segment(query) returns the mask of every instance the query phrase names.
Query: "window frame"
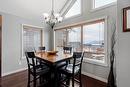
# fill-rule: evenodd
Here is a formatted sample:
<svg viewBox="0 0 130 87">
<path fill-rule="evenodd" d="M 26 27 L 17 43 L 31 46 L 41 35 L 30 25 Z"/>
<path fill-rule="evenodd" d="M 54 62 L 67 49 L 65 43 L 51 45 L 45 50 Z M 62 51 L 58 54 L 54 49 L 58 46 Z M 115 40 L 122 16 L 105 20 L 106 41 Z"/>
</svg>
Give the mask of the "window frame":
<svg viewBox="0 0 130 87">
<path fill-rule="evenodd" d="M 108 29 L 107 29 L 107 17 L 104 18 L 104 50 L 105 50 L 105 58 L 104 58 L 105 60 L 104 60 L 104 63 L 101 62 L 97 62 L 98 60 L 93 60 L 88 58 L 84 58 L 84 62 L 88 62 L 93 64 L 96 64 L 96 65 L 101 65 L 101 66 L 108 66 L 108 50 L 107 49 L 108 48 L 108 36 L 107 36 Z M 93 23 L 93 24 L 96 24 L 96 23 Z M 98 23 L 98 22 L 97 22 Z M 88 24 L 89 25 L 89 24 Z M 84 26 L 84 25 L 83 26 Z"/>
<path fill-rule="evenodd" d="M 24 26 L 31 27 L 38 29 L 41 31 L 41 46 L 43 46 L 43 27 L 36 26 L 27 24 L 22 24 L 21 35 L 21 56 L 20 60 L 25 59 L 27 57 L 23 56 L 24 52 L 23 48 L 24 50 L 23 46 L 24 47 L 23 43 L 24 44 L 23 40 L 24 42 L 23 38 L 24 39 L 23 37 L 24 31 Z"/>
<path fill-rule="evenodd" d="M 84 58 L 83 62 L 85 62 L 98 65 L 106 67 L 107 65 L 108 67 L 108 57 L 109 59 L 108 54 L 108 48 L 107 50 L 108 46 L 108 36 L 107 31 L 108 33 L 107 25 L 107 21 L 108 17 L 107 16 L 103 16 L 105 17 L 102 17 L 90 20 L 78 23 L 72 24 L 71 25 L 58 27 L 54 29 L 54 49 L 56 49 L 55 41 L 56 37 L 55 39 L 55 34 L 56 30 L 64 29 L 78 26 L 81 26 L 81 34 L 83 34 L 83 26 L 86 25 L 92 24 L 94 22 L 100 20 L 104 20 L 104 44 L 105 56 L 104 63 L 98 62 L 95 60 L 89 60 L 88 58 Z M 83 39 L 83 35 L 81 35 L 81 44 L 83 44 Z M 83 45 L 81 46 L 83 49 Z"/>
<path fill-rule="evenodd" d="M 80 0 L 81 3 L 80 14 L 78 14 L 65 18 L 65 16 L 67 13 L 75 3 L 76 1 L 77 0 L 72 0 L 71 4 L 66 8 L 63 14 L 64 19 L 62 20 L 67 20 L 72 19 L 78 17 L 80 17 L 82 15 L 83 11 L 83 6 L 82 8 L 83 5 L 82 0 Z"/>
<path fill-rule="evenodd" d="M 95 8 L 95 0 L 91 0 L 91 12 L 101 10 L 107 8 L 111 6 L 113 6 L 117 5 L 117 1 L 115 2 L 110 3 L 99 7 Z"/>
</svg>

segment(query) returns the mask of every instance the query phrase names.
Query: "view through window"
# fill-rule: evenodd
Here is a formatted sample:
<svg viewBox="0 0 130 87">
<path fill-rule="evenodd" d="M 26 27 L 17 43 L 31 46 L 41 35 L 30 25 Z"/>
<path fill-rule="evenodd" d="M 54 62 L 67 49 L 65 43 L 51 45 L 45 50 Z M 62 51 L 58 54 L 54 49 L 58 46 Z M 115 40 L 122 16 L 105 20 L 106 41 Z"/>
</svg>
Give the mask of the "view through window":
<svg viewBox="0 0 130 87">
<path fill-rule="evenodd" d="M 63 29 L 59 29 L 55 31 L 55 45 L 56 49 L 59 48 L 62 50 L 63 46 L 71 46 L 73 49 L 73 51 L 79 51 L 83 50 L 85 51 L 85 55 L 84 58 L 89 60 L 93 60 L 97 62 L 104 63 L 105 63 L 105 50 L 106 48 L 104 38 L 105 40 L 105 34 L 104 36 L 105 29 L 104 31 L 105 27 L 105 20 L 98 20 L 100 21 L 96 21 L 91 23 L 86 24 L 82 24 L 79 26 L 72 27 Z"/>
<path fill-rule="evenodd" d="M 75 51 L 81 50 L 81 27 L 75 27 L 71 28 L 68 32 L 68 44 L 66 44 L 70 46 L 74 49 L 72 50 Z"/>
<path fill-rule="evenodd" d="M 76 51 L 80 49 L 81 51 L 81 27 L 75 27 L 71 28 L 70 30 L 70 28 L 58 30 L 56 30 L 55 35 L 55 39 L 56 49 L 61 50 L 62 50 L 63 46 L 69 46 L 73 47 L 73 51 Z"/>
<path fill-rule="evenodd" d="M 100 61 L 104 61 L 105 54 L 104 43 L 104 22 L 101 22 L 97 23 L 88 25 L 84 25 L 83 28 L 83 49 L 85 52 L 85 57 L 90 59 L 94 59 Z"/>
</svg>

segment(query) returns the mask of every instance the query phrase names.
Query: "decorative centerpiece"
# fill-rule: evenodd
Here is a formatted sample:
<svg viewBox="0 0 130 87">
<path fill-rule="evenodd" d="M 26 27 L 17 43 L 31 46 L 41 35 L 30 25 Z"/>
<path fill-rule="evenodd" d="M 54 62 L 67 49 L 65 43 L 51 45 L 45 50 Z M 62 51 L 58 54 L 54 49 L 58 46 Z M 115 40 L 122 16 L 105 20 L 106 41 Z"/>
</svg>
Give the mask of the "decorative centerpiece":
<svg viewBox="0 0 130 87">
<path fill-rule="evenodd" d="M 47 54 L 50 55 L 56 55 L 57 52 L 58 54 L 58 51 L 47 51 Z"/>
</svg>

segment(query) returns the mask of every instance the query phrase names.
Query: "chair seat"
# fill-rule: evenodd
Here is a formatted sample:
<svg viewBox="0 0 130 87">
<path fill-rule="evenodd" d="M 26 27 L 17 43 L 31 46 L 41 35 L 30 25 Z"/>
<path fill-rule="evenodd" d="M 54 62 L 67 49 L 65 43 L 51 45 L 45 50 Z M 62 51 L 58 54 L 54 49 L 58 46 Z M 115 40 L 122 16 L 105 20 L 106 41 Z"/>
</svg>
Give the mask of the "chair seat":
<svg viewBox="0 0 130 87">
<path fill-rule="evenodd" d="M 68 64 L 65 62 L 61 62 L 57 64 L 56 67 L 59 68 L 66 66 Z"/>
<path fill-rule="evenodd" d="M 35 65 L 36 71 L 36 76 L 39 75 L 47 74 L 48 73 L 50 69 L 45 65 L 37 65 L 36 67 Z M 32 67 L 31 70 L 31 72 L 34 76 L 34 72 Z"/>
<path fill-rule="evenodd" d="M 63 68 L 60 69 L 61 72 L 65 74 L 72 74 L 73 72 L 73 64 L 68 64 L 68 65 L 63 67 Z M 77 66 L 75 66 L 74 72 L 75 74 L 78 73 L 80 68 Z"/>
</svg>

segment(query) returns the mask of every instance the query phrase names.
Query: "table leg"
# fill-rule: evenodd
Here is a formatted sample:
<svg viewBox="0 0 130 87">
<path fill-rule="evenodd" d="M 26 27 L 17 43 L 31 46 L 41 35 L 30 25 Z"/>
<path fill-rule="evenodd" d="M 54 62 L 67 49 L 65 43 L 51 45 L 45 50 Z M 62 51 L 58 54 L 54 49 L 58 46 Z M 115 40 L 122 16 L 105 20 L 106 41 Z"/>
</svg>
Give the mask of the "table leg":
<svg viewBox="0 0 130 87">
<path fill-rule="evenodd" d="M 56 66 L 53 66 L 51 69 L 52 74 L 51 75 L 51 87 L 60 87 L 58 84 L 58 79 L 59 77 Z"/>
</svg>

